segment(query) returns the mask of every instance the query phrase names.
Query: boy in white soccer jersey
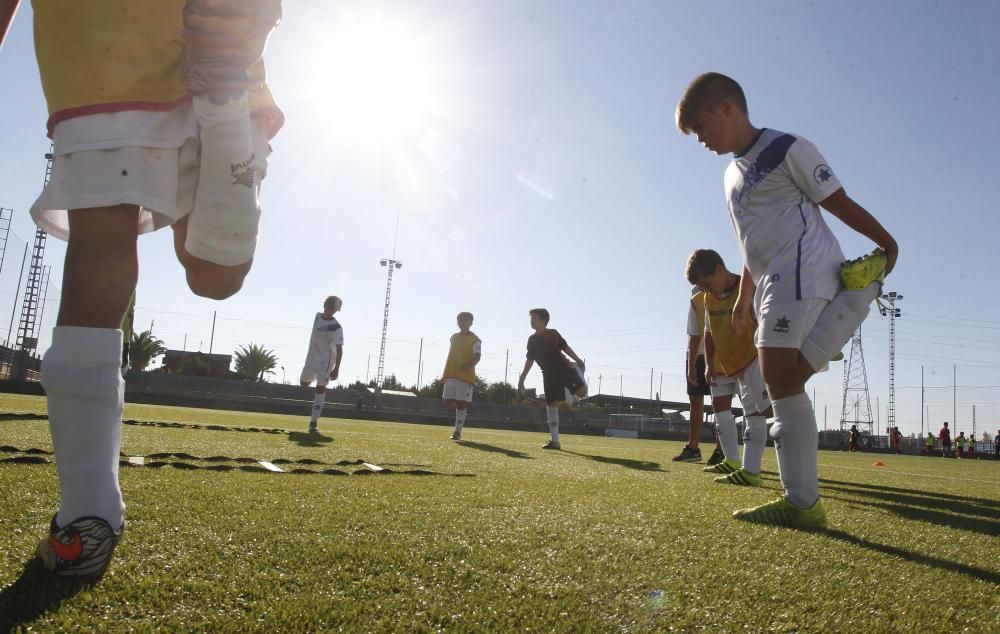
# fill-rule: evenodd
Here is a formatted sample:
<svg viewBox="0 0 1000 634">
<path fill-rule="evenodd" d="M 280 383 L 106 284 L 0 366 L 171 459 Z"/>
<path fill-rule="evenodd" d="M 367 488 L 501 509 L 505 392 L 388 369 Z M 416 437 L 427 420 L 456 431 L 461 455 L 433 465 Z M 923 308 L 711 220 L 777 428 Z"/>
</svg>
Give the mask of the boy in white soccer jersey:
<svg viewBox="0 0 1000 634">
<path fill-rule="evenodd" d="M 719 438 L 725 458 L 721 463 L 704 468 L 705 472 L 722 474 L 715 482 L 752 486 L 762 486 L 761 463 L 767 440 L 766 418 L 770 413 L 770 404 L 759 366 L 757 350 L 754 344 L 755 328 L 746 328 L 740 333 L 735 332 L 732 325 L 732 313 L 740 283 L 740 276 L 728 270 L 719 254 L 713 250 L 704 249 L 693 252 L 688 261 L 686 275 L 689 282 L 704 290 L 706 363 L 706 376 L 711 388 Z M 746 416 L 747 424 L 744 434 L 743 458 L 741 463 L 738 451 L 738 437 L 735 417 L 731 409 L 733 395 L 738 391 Z"/>
<path fill-rule="evenodd" d="M 468 402 L 472 401 L 473 387 L 476 379 L 475 368 L 481 358 L 481 340 L 470 329 L 473 322 L 473 315 L 469 312 L 460 312 L 457 317 L 459 332 L 453 334 L 450 340 L 450 348 L 442 378 L 444 382 L 442 398 L 450 405 L 455 407 L 455 425 L 451 440 L 461 440 L 461 435 L 466 416 Z"/>
<path fill-rule="evenodd" d="M 758 323 L 756 342 L 762 371 L 772 403 L 775 421 L 772 428 L 784 496 L 770 503 L 733 514 L 738 519 L 809 529 L 826 527 L 826 515 L 819 497 L 817 469 L 818 429 L 804 383 L 837 355 L 869 312 L 871 302 L 880 295 L 882 279 L 894 268 L 898 253 L 897 243 L 876 219 L 847 195 L 836 176 L 814 145 L 802 137 L 769 129 L 757 129 L 750 121 L 745 95 L 737 82 L 719 73 L 704 73 L 690 84 L 675 110 L 676 125 L 683 134 L 694 133 L 701 144 L 717 154 L 735 154 L 724 178 L 730 215 L 743 253 L 744 267 L 732 320 L 737 331 L 750 326 L 754 313 Z M 845 264 L 839 244 L 820 213 L 820 206 L 879 246 L 871 255 Z"/>
<path fill-rule="evenodd" d="M 309 433 L 318 433 L 318 423 L 325 401 L 326 386 L 330 380 L 337 380 L 343 354 L 343 329 L 334 314 L 342 308 L 342 299 L 336 296 L 328 296 L 324 302 L 323 312 L 317 313 L 314 319 L 307 356 L 300 379 L 301 387 L 308 387 L 315 381 L 316 385 L 314 401 L 309 426 Z"/>
</svg>

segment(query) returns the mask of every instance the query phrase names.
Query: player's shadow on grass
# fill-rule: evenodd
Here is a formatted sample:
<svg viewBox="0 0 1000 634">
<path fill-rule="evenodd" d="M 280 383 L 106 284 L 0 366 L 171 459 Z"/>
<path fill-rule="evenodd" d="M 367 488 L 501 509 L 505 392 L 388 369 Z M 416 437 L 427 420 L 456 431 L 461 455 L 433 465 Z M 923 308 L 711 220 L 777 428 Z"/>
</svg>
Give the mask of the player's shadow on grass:
<svg viewBox="0 0 1000 634">
<path fill-rule="evenodd" d="M 920 494 L 920 499 L 927 500 L 934 497 L 942 501 L 933 501 L 934 506 L 941 507 L 948 504 L 962 505 L 954 507 L 957 511 L 971 504 L 990 508 L 991 510 L 987 512 L 989 516 L 996 516 L 1000 510 L 1000 501 L 996 500 L 970 497 L 938 492 L 925 491 L 874 484 L 826 479 L 820 479 L 820 482 L 831 487 L 840 486 L 855 489 L 863 489 L 879 492 L 880 497 L 886 494 L 896 494 L 912 496 L 916 494 Z"/>
<path fill-rule="evenodd" d="M 850 544 L 877 552 L 901 558 L 908 561 L 966 575 L 973 578 L 982 580 L 995 584 L 1000 584 L 1000 575 L 996 572 L 929 555 L 919 553 L 894 546 L 873 542 L 840 530 L 826 529 L 822 533 L 832 538 Z"/>
<path fill-rule="evenodd" d="M 61 604 L 92 585 L 92 583 L 64 577 L 56 577 L 43 570 L 36 560 L 26 565 L 20 576 L 14 583 L 0 591 L 0 632 L 13 631 L 19 626 L 31 623 L 46 613 L 57 610 Z"/>
<path fill-rule="evenodd" d="M 621 458 L 615 458 L 604 456 L 580 453 L 562 449 L 562 453 L 586 458 L 600 463 L 611 464 L 641 471 L 666 472 L 659 463 L 653 462 Z"/>
<path fill-rule="evenodd" d="M 947 494 L 941 498 L 937 494 L 887 487 L 878 488 L 867 485 L 855 486 L 851 483 L 830 484 L 829 480 L 820 480 L 822 489 L 840 494 L 825 496 L 847 502 L 882 509 L 906 519 L 921 521 L 951 528 L 957 528 L 994 536 L 1000 533 L 1000 520 L 995 509 L 984 508 L 992 502 L 975 498 L 961 498 Z"/>
<path fill-rule="evenodd" d="M 320 447 L 333 441 L 333 437 L 324 435 L 320 433 L 294 432 L 287 433 L 289 440 L 303 447 Z"/>
<path fill-rule="evenodd" d="M 459 441 L 457 444 L 461 447 L 467 447 L 482 451 L 493 453 L 501 453 L 511 458 L 526 459 L 533 459 L 532 456 L 516 450 L 505 448 L 483 443 L 471 441 Z"/>
</svg>

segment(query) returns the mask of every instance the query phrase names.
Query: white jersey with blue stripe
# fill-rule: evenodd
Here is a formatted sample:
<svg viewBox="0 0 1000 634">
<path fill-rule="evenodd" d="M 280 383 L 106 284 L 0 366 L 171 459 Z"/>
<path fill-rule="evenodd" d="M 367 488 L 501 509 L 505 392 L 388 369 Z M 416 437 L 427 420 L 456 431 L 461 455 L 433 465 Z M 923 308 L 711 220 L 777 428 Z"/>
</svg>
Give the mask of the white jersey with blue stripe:
<svg viewBox="0 0 1000 634">
<path fill-rule="evenodd" d="M 335 317 L 328 320 L 323 317 L 323 312 L 315 315 L 305 367 L 328 373 L 332 368 L 336 358 L 336 345 L 343 345 L 343 329 Z"/>
<path fill-rule="evenodd" d="M 839 267 L 844 257 L 836 238 L 822 217 L 818 203 L 841 188 L 841 184 L 823 157 L 812 143 L 802 137 L 765 128 L 745 154 L 735 156 L 725 173 L 724 184 L 731 216 L 748 270 L 758 289 L 758 300 L 783 302 L 811 298 L 832 299 L 839 289 Z M 766 291 L 761 298 L 760 292 L 765 285 Z"/>
</svg>

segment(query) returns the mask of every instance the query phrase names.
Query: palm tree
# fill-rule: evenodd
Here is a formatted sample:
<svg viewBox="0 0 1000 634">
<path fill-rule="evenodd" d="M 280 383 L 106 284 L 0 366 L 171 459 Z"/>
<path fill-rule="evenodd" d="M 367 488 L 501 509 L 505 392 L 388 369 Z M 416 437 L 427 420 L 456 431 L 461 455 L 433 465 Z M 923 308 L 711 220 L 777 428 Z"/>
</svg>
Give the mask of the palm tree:
<svg viewBox="0 0 1000 634">
<path fill-rule="evenodd" d="M 131 338 L 129 346 L 129 367 L 134 370 L 139 371 L 143 371 L 148 366 L 152 359 L 167 352 L 163 341 L 153 336 L 152 328 L 138 333 L 133 332 Z"/>
<path fill-rule="evenodd" d="M 235 352 L 235 359 L 236 373 L 244 379 L 263 382 L 265 374 L 273 374 L 278 364 L 277 358 L 272 351 L 252 343 L 247 346 L 243 346 Z"/>
</svg>

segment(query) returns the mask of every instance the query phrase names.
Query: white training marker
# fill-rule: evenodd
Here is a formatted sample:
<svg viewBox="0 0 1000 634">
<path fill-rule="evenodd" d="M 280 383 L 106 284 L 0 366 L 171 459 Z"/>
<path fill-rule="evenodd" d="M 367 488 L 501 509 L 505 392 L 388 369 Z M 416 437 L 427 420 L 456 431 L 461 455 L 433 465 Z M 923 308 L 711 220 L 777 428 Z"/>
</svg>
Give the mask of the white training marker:
<svg viewBox="0 0 1000 634">
<path fill-rule="evenodd" d="M 128 463 L 135 466 L 144 466 L 145 460 L 143 456 L 129 456 L 128 459 Z"/>
<path fill-rule="evenodd" d="M 364 462 L 363 466 L 374 472 L 380 472 L 385 469 L 375 464 Z"/>
<path fill-rule="evenodd" d="M 259 461 L 259 464 L 269 471 L 277 473 L 284 473 L 285 471 L 271 462 L 267 461 Z"/>
</svg>

